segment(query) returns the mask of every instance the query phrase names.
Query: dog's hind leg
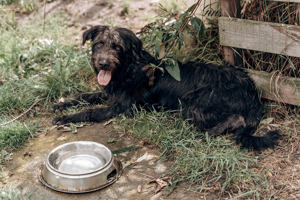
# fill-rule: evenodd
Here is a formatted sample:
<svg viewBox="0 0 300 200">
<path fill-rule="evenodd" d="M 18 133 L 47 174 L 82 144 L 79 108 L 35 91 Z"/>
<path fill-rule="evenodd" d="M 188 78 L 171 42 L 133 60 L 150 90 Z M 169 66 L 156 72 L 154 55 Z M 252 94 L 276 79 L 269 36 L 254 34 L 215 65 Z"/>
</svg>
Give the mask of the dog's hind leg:
<svg viewBox="0 0 300 200">
<path fill-rule="evenodd" d="M 61 111 L 69 107 L 75 106 L 79 104 L 81 103 L 79 102 L 85 101 L 91 104 L 96 104 L 100 103 L 105 100 L 107 99 L 105 93 L 101 92 L 96 92 L 92 93 L 82 93 L 76 96 L 75 99 L 69 101 L 63 102 L 58 103 L 53 105 L 51 109 L 52 112 L 54 112 L 57 110 Z"/>
<path fill-rule="evenodd" d="M 248 111 L 247 116 L 244 116 L 245 121 L 245 125 L 244 127 L 240 127 L 235 130 L 233 130 L 233 132 L 236 138 L 236 142 L 237 144 L 241 144 L 241 147 L 246 148 L 257 150 L 262 150 L 268 148 L 273 148 L 278 142 L 276 141 L 281 138 L 281 134 L 279 130 L 272 131 L 268 131 L 265 135 L 261 136 L 255 136 L 253 135 L 255 132 L 259 124 L 263 114 L 262 111 L 262 107 L 258 106 L 251 108 L 249 112 Z"/>
<path fill-rule="evenodd" d="M 215 126 L 214 127 L 207 130 L 206 131 L 211 135 L 218 136 L 223 134 L 226 132 L 234 131 L 235 130 L 241 127 L 245 127 L 246 126 L 244 118 L 240 115 L 235 114 L 228 117 L 224 121 L 219 123 Z"/>
<path fill-rule="evenodd" d="M 236 138 L 236 143 L 241 145 L 242 148 L 247 148 L 257 150 L 262 150 L 268 148 L 272 148 L 276 145 L 278 144 L 278 139 L 282 138 L 280 131 L 276 130 L 267 132 L 265 135 L 261 136 L 255 136 L 251 135 L 255 132 L 257 126 L 247 126 L 245 127 L 241 127 L 235 130 L 234 134 Z"/>
</svg>

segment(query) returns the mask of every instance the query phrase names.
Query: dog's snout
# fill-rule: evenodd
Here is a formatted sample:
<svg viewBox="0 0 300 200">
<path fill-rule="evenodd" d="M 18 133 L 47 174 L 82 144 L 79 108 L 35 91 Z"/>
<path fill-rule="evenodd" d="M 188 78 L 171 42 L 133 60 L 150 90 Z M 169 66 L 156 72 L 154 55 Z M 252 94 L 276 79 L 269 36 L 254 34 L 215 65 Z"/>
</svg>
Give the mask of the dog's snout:
<svg viewBox="0 0 300 200">
<path fill-rule="evenodd" d="M 105 60 L 100 60 L 99 63 L 100 68 L 104 70 L 108 69 L 109 65 L 107 61 Z"/>
</svg>

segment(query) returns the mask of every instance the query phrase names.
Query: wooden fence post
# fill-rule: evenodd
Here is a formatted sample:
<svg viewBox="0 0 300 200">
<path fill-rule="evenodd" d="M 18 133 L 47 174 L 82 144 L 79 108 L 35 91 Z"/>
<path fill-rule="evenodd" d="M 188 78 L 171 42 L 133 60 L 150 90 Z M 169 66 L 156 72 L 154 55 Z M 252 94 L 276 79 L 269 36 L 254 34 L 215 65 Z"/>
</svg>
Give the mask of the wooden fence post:
<svg viewBox="0 0 300 200">
<path fill-rule="evenodd" d="M 239 18 L 240 16 L 241 9 L 240 0 L 220 0 L 220 3 L 221 15 L 226 17 L 230 17 Z M 226 62 L 231 65 L 238 65 L 241 63 L 240 58 L 236 55 L 235 54 L 231 47 L 228 47 L 224 46 L 223 48 L 224 58 L 225 62 Z"/>
<path fill-rule="evenodd" d="M 297 10 L 296 12 L 298 21 L 297 25 L 293 25 L 267 22 L 262 22 L 250 20 L 240 19 L 241 9 L 239 0 L 220 0 L 221 13 L 223 17 L 219 17 L 219 24 L 220 44 L 224 46 L 224 59 L 230 64 L 237 65 L 237 56 L 234 56 L 234 51 L 230 47 L 247 49 L 271 53 L 280 54 L 288 56 L 300 57 L 300 7 L 300 0 L 268 0 L 270 1 L 289 2 L 298 3 Z M 279 74 L 273 73 L 273 74 L 261 71 L 250 70 L 246 70 L 255 83 L 263 98 L 298 106 L 300 106 L 300 78 L 284 77 Z"/>
</svg>

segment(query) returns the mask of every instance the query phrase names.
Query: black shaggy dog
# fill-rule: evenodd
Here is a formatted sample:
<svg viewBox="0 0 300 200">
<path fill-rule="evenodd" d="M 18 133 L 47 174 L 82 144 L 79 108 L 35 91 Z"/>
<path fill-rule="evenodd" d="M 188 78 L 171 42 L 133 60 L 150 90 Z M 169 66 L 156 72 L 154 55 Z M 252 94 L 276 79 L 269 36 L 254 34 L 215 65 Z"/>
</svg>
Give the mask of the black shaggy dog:
<svg viewBox="0 0 300 200">
<path fill-rule="evenodd" d="M 53 111 L 58 110 L 62 110 L 67 107 L 77 105 L 81 99 L 91 103 L 100 103 L 105 99 L 108 103 L 108 107 L 101 108 L 89 109 L 79 113 L 71 115 L 57 117 L 53 119 L 53 124 L 63 124 L 73 122 L 100 122 L 116 116 L 122 113 L 131 114 L 133 104 L 149 107 L 155 106 L 178 111 L 181 107 L 183 117 L 192 121 L 200 131 L 206 131 L 210 134 L 215 136 L 230 132 L 234 133 L 237 143 L 241 143 L 242 147 L 250 148 L 258 150 L 275 146 L 280 135 L 278 131 L 270 131 L 261 137 L 253 136 L 254 133 L 263 115 L 263 107 L 259 99 L 258 93 L 253 82 L 245 72 L 240 69 L 228 66 L 218 66 L 210 64 L 205 64 L 197 62 L 189 62 L 185 64 L 180 64 L 180 69 L 181 81 L 177 81 L 168 74 L 154 69 L 150 64 L 158 65 L 159 61 L 154 58 L 148 53 L 142 49 L 142 43 L 135 35 L 132 31 L 122 28 L 103 26 L 95 26 L 84 32 L 83 37 L 83 45 L 88 40 L 92 40 L 92 63 L 97 76 L 98 83 L 104 87 L 105 92 L 89 93 L 81 94 L 74 100 L 56 104 L 52 107 Z"/>
</svg>

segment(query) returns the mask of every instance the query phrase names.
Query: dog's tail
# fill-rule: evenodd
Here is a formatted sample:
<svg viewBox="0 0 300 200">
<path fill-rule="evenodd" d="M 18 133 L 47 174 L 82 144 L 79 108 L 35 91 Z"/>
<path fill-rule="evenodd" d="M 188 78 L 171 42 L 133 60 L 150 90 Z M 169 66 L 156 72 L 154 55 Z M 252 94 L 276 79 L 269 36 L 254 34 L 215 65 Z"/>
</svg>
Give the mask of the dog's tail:
<svg viewBox="0 0 300 200">
<path fill-rule="evenodd" d="M 264 136 L 255 136 L 251 135 L 251 132 L 244 130 L 246 129 L 242 130 L 241 129 L 236 132 L 236 139 L 237 143 L 241 143 L 242 147 L 257 150 L 262 150 L 268 148 L 274 148 L 274 146 L 278 144 L 278 138 L 279 140 L 282 136 L 279 130 L 275 130 L 267 132 Z"/>
</svg>

